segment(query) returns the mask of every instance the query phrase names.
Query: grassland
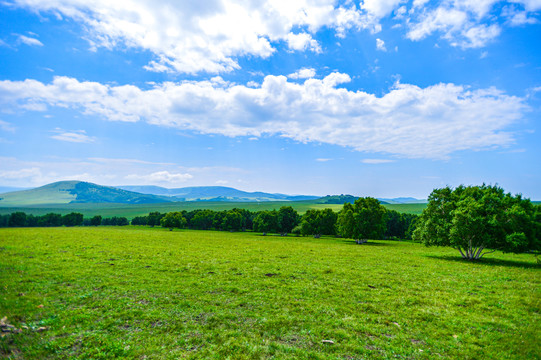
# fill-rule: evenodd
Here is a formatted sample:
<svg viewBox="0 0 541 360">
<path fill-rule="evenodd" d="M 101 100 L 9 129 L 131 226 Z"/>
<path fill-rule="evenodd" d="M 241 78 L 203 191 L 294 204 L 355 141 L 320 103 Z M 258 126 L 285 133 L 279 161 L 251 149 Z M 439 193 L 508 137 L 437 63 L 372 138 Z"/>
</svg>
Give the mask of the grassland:
<svg viewBox="0 0 541 360">
<path fill-rule="evenodd" d="M 22 329 L 22 333 L 6 333 L 0 340 L 0 357 L 15 359 L 105 359 L 118 358 L 141 359 L 396 359 L 535 359 L 541 357 L 540 344 L 541 277 L 533 256 L 494 254 L 482 263 L 463 262 L 452 249 L 430 248 L 407 242 L 372 241 L 362 247 L 344 239 L 324 238 L 264 237 L 258 234 L 203 231 L 171 231 L 138 227 L 98 228 L 0 229 L 0 318 L 7 316 L 6 323 Z"/>
<path fill-rule="evenodd" d="M 278 209 L 283 206 L 291 206 L 301 214 L 303 214 L 309 209 L 317 209 L 330 208 L 336 211 L 341 209 L 343 205 L 335 204 L 320 204 L 313 201 L 274 201 L 270 202 L 182 202 L 147 204 L 125 204 L 103 203 L 44 205 L 40 205 L 20 207 L 0 207 L 0 215 L 10 214 L 19 211 L 39 216 L 49 213 L 67 214 L 73 211 L 83 213 L 85 217 L 91 217 L 95 215 L 101 215 L 105 217 L 122 216 L 131 219 L 136 216 L 143 216 L 153 211 L 158 211 L 164 213 L 174 211 L 201 209 L 209 209 L 218 211 L 236 208 L 242 208 L 252 211 L 269 210 Z M 420 214 L 427 204 L 384 204 L 387 208 L 402 212 Z"/>
</svg>

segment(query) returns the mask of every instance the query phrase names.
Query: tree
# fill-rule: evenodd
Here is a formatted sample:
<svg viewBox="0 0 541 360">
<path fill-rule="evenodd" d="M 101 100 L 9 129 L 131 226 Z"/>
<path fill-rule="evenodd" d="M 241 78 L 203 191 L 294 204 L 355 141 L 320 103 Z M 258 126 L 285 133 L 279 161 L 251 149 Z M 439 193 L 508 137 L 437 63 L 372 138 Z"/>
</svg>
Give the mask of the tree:
<svg viewBox="0 0 541 360">
<path fill-rule="evenodd" d="M 52 213 L 48 213 L 48 214 L 41 216 L 39 222 L 38 220 L 39 226 L 50 227 L 55 227 L 62 226 L 62 217 L 60 214 Z"/>
<path fill-rule="evenodd" d="M 15 212 L 10 215 L 8 222 L 8 226 L 11 227 L 24 227 L 26 224 L 26 220 L 27 216 L 26 213 L 22 212 Z"/>
<path fill-rule="evenodd" d="M 299 217 L 297 212 L 290 206 L 284 206 L 279 209 L 277 216 L 278 216 L 278 228 L 279 232 L 283 235 L 287 235 L 287 233 L 291 232 L 294 227 L 298 224 Z"/>
<path fill-rule="evenodd" d="M 239 231 L 245 229 L 245 219 L 241 211 L 237 209 L 233 209 L 226 212 L 222 222 L 221 229 L 228 231 Z"/>
<path fill-rule="evenodd" d="M 477 260 L 487 254 L 498 250 L 516 253 L 540 249 L 541 245 L 539 229 L 539 221 L 536 208 L 528 199 L 524 199 L 519 195 L 513 196 L 497 186 L 488 186 L 484 184 L 480 186 L 460 186 L 454 189 L 448 187 L 433 190 L 429 197 L 427 206 L 417 222 L 417 228 L 414 233 L 414 240 L 423 242 L 427 246 L 449 246 L 458 250 L 464 259 Z"/>
<path fill-rule="evenodd" d="M 97 226 L 101 225 L 102 220 L 102 216 L 98 215 L 92 217 L 90 221 L 90 225 L 93 226 Z"/>
<path fill-rule="evenodd" d="M 131 222 L 131 225 L 147 225 L 148 221 L 148 217 L 146 216 L 136 216 L 138 217 L 134 217 Z"/>
<path fill-rule="evenodd" d="M 214 217 L 214 211 L 204 209 L 206 210 L 197 210 L 196 212 L 191 219 L 190 223 L 191 227 L 191 228 L 201 230 L 207 230 L 211 228 L 212 228 Z"/>
<path fill-rule="evenodd" d="M 271 211 L 262 211 L 258 213 L 255 217 L 253 221 L 253 228 L 255 232 L 260 232 L 264 235 L 269 232 L 278 232 L 278 214 L 275 209 Z"/>
<path fill-rule="evenodd" d="M 346 202 L 338 217 L 338 231 L 340 235 L 346 238 L 355 239 L 358 244 L 364 243 L 369 239 L 379 239 L 383 237 L 386 226 L 387 212 L 377 199 L 368 197 L 358 199 L 352 204 Z"/>
<path fill-rule="evenodd" d="M 303 216 L 300 224 L 301 228 L 301 235 L 312 235 L 318 239 L 321 235 L 336 235 L 336 228 L 337 214 L 331 209 L 325 209 L 321 210 L 309 209 Z"/>
<path fill-rule="evenodd" d="M 152 227 L 157 226 L 161 224 L 160 222 L 162 218 L 163 218 L 165 214 L 161 214 L 160 212 L 150 212 L 147 218 L 147 225 L 151 226 Z"/>
<path fill-rule="evenodd" d="M 181 212 L 169 212 L 160 220 L 160 224 L 162 227 L 166 227 L 170 229 L 171 230 L 174 228 L 183 228 L 186 226 L 187 222 L 185 218 L 183 217 Z"/>
<path fill-rule="evenodd" d="M 83 214 L 74 212 L 67 214 L 62 217 L 62 222 L 64 226 L 68 227 L 81 225 L 83 222 Z"/>
</svg>

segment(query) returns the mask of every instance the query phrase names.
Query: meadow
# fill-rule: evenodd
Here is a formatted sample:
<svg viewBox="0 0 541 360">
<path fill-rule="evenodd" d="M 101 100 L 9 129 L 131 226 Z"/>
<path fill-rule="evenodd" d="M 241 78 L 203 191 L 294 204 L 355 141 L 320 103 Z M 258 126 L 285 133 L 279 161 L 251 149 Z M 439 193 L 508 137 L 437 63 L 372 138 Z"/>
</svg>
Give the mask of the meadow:
<svg viewBox="0 0 541 360">
<path fill-rule="evenodd" d="M 321 209 L 330 208 L 336 211 L 342 210 L 343 204 L 322 204 L 315 201 L 278 201 L 256 202 L 210 202 L 200 201 L 198 202 L 177 202 L 146 204 L 130 204 L 100 203 L 40 205 L 13 207 L 0 207 L 0 215 L 6 215 L 20 211 L 37 216 L 41 216 L 50 213 L 56 213 L 64 215 L 73 212 L 78 212 L 83 214 L 87 218 L 99 215 L 106 217 L 121 216 L 130 219 L 137 216 L 144 216 L 151 212 L 157 211 L 163 213 L 186 210 L 191 211 L 197 209 L 208 209 L 216 211 L 229 210 L 235 208 L 246 209 L 253 212 L 265 210 L 277 210 L 284 206 L 292 206 L 299 214 L 303 214 L 310 209 Z M 385 207 L 391 210 L 415 214 L 420 214 L 426 206 L 425 202 L 420 204 L 384 204 Z"/>
<path fill-rule="evenodd" d="M 541 359 L 541 277 L 535 256 L 494 253 L 480 263 L 464 262 L 455 250 L 443 248 L 428 248 L 412 242 L 373 241 L 361 246 L 347 239 L 267 236 L 256 234 L 130 227 L 0 229 L 0 316 L 5 328 L 21 330 L 1 333 L 0 358 L 14 359 L 311 359 Z"/>
</svg>

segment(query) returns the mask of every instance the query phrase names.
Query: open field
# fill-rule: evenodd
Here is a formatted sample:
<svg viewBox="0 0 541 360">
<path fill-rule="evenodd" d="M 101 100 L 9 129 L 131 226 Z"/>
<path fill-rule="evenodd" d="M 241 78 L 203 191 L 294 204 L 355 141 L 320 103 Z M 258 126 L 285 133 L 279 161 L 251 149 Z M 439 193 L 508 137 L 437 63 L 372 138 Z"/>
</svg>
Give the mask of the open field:
<svg viewBox="0 0 541 360">
<path fill-rule="evenodd" d="M 540 358 L 541 326 L 541 276 L 533 255 L 490 254 L 490 259 L 478 264 L 463 262 L 452 249 L 430 248 L 408 242 L 372 241 L 362 247 L 344 239 L 324 238 L 264 237 L 259 234 L 155 229 L 134 227 L 114 228 L 96 228 L 0 229 L 0 318 L 7 317 L 6 323 L 22 329 L 22 333 L 8 333 L 0 339 L 0 357 L 16 359 L 175 359 L 179 358 L 240 359 L 270 358 L 283 359 L 399 359 L 531 359 Z"/>
<path fill-rule="evenodd" d="M 309 209 L 319 209 L 330 208 L 338 212 L 344 205 L 336 204 L 320 204 L 313 201 L 273 201 L 271 202 L 182 202 L 149 204 L 123 204 L 101 203 L 49 205 L 40 205 L 24 207 L 0 207 L 0 215 L 10 214 L 19 211 L 35 215 L 44 215 L 48 213 L 52 213 L 67 214 L 73 212 L 78 212 L 83 213 L 85 217 L 91 217 L 95 215 L 101 215 L 105 217 L 122 216 L 131 219 L 136 216 L 141 216 L 148 215 L 149 212 L 156 211 L 163 213 L 174 211 L 201 209 L 207 209 L 219 211 L 240 208 L 255 211 L 278 209 L 283 206 L 291 206 L 301 214 L 303 214 Z M 427 204 L 384 204 L 387 208 L 402 212 L 420 214 Z"/>
</svg>

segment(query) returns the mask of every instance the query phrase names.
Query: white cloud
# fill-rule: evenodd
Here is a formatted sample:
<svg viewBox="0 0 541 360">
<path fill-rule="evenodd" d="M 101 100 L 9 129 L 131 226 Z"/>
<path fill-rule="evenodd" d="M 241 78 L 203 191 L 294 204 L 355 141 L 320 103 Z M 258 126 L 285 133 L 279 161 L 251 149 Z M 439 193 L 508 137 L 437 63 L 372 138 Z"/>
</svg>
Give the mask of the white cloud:
<svg viewBox="0 0 541 360">
<path fill-rule="evenodd" d="M 0 128 L 2 131 L 9 132 L 15 132 L 16 128 L 9 123 L 4 121 L 0 120 Z"/>
<path fill-rule="evenodd" d="M 364 10 L 378 18 L 382 18 L 390 14 L 403 0 L 364 0 L 361 6 Z"/>
<path fill-rule="evenodd" d="M 20 180 L 41 178 L 42 174 L 40 169 L 36 167 L 26 168 L 18 170 L 4 171 L 0 171 L 0 179 L 3 181 L 8 180 L 6 181 L 15 180 Z"/>
<path fill-rule="evenodd" d="M 321 52 L 321 48 L 317 41 L 313 39 L 311 35 L 306 33 L 302 33 L 298 34 L 289 33 L 286 39 L 289 48 L 295 50 L 299 51 L 303 51 L 309 49 L 314 52 L 319 53 Z"/>
<path fill-rule="evenodd" d="M 302 68 L 293 73 L 288 75 L 288 78 L 295 79 L 306 79 L 315 77 L 316 73 L 315 69 L 311 68 Z"/>
<path fill-rule="evenodd" d="M 21 43 L 31 46 L 43 46 L 43 43 L 42 43 L 37 39 L 29 37 L 22 35 L 18 35 L 18 38 Z"/>
<path fill-rule="evenodd" d="M 317 158 L 316 161 L 319 162 L 326 162 L 331 161 L 334 159 L 328 158 Z"/>
<path fill-rule="evenodd" d="M 81 23 L 88 32 L 85 36 L 90 42 L 91 49 L 96 50 L 101 47 L 111 49 L 124 46 L 148 50 L 156 56 L 145 68 L 149 70 L 188 73 L 208 72 L 215 73 L 231 71 L 240 68 L 236 58 L 242 56 L 270 57 L 276 50 L 274 44 L 285 40 L 291 49 L 301 51 L 305 50 L 320 51 L 319 43 L 312 36 L 324 27 L 332 29 L 341 37 L 348 29 L 368 27 L 366 18 L 361 17 L 359 9 L 353 4 L 341 5 L 335 0 L 302 0 L 298 1 L 248 0 L 165 1 L 137 0 L 110 1 L 106 0 L 85 1 L 79 0 L 12 0 L 15 5 L 47 15 L 73 19 Z"/>
<path fill-rule="evenodd" d="M 332 73 L 322 79 L 308 79 L 302 84 L 288 81 L 285 76 L 266 76 L 259 88 L 230 84 L 225 86 L 208 81 L 189 81 L 159 84 L 147 90 L 130 85 L 116 86 L 90 82 L 80 82 L 74 78 L 57 77 L 48 85 L 35 80 L 15 81 L 0 81 L 0 104 L 4 109 L 23 107 L 28 103 L 41 104 L 46 107 L 58 106 L 76 109 L 89 116 L 97 115 L 108 120 L 129 122 L 142 121 L 159 126 L 169 127 L 206 134 L 219 134 L 227 136 L 260 136 L 264 134 L 281 136 L 301 142 L 318 142 L 339 145 L 365 152 L 382 152 L 410 158 L 445 158 L 455 151 L 489 149 L 513 144 L 513 134 L 506 130 L 519 120 L 528 108 L 522 98 L 507 95 L 494 88 L 471 90 L 463 86 L 452 84 L 438 84 L 424 88 L 406 84 L 397 84 L 382 96 L 359 91 L 351 91 L 338 86 L 351 80 L 347 74 Z"/>
<path fill-rule="evenodd" d="M 160 183 L 173 184 L 182 183 L 194 177 L 188 173 L 171 173 L 168 171 L 160 171 L 149 174 L 142 175 L 134 174 L 128 175 L 124 178 L 129 181 L 136 181 L 151 184 Z"/>
<path fill-rule="evenodd" d="M 414 0 L 413 5 L 405 22 L 408 28 L 407 38 L 414 41 L 419 41 L 433 34 L 438 34 L 452 45 L 464 48 L 478 48 L 486 45 L 501 34 L 503 25 L 514 26 L 538 23 L 536 11 L 541 10 L 541 0 L 513 0 L 509 1 L 489 0 L 449 0 L 438 2 L 436 7 L 425 6 L 426 0 Z M 504 25 L 499 19 L 503 18 L 508 20 Z M 507 4 L 500 9 L 496 4 Z"/>
<path fill-rule="evenodd" d="M 50 137 L 60 141 L 72 142 L 77 143 L 90 143 L 95 141 L 95 137 L 89 137 L 84 130 L 66 131 L 58 128 L 53 131 L 57 134 Z"/>
<path fill-rule="evenodd" d="M 377 50 L 383 51 L 387 51 L 384 41 L 378 38 L 376 40 L 376 46 Z"/>
<path fill-rule="evenodd" d="M 367 164 L 378 164 L 391 163 L 395 161 L 396 160 L 384 159 L 364 159 L 360 162 Z"/>
</svg>

